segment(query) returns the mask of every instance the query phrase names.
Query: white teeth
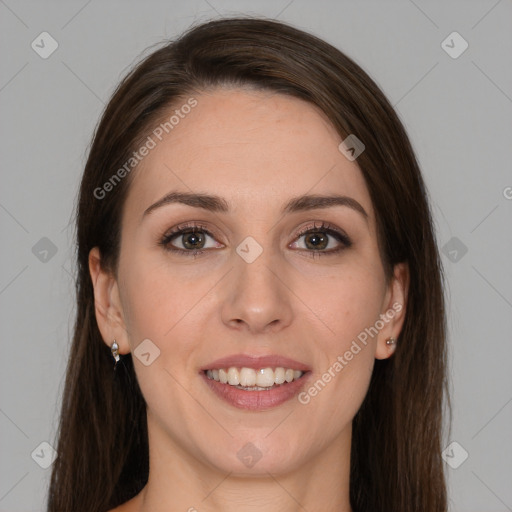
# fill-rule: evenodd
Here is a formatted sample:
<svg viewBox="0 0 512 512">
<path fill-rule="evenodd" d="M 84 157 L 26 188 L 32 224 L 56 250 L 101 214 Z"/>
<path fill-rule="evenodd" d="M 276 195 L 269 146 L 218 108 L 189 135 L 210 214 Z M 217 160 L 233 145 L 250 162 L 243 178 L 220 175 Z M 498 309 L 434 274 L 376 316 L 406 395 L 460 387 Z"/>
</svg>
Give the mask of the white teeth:
<svg viewBox="0 0 512 512">
<path fill-rule="evenodd" d="M 257 379 L 256 372 L 254 369 L 245 367 L 240 370 L 240 385 L 246 387 L 251 387 L 256 385 Z"/>
<path fill-rule="evenodd" d="M 278 367 L 274 369 L 269 367 L 256 370 L 252 368 L 243 367 L 239 369 L 235 367 L 230 367 L 226 369 L 212 369 L 206 371 L 207 377 L 222 383 L 235 386 L 241 389 L 250 388 L 253 390 L 265 389 L 288 382 L 289 383 L 300 378 L 304 372 L 298 370 L 286 369 L 282 367 Z"/>
<path fill-rule="evenodd" d="M 261 369 L 256 373 L 256 385 L 260 387 L 269 387 L 273 386 L 275 382 L 274 371 L 272 368 L 267 368 Z"/>
<path fill-rule="evenodd" d="M 285 376 L 286 373 L 284 368 L 278 367 L 275 371 L 275 383 L 278 384 L 282 384 L 286 381 Z"/>
<path fill-rule="evenodd" d="M 236 368 L 232 367 L 228 369 L 228 383 L 233 386 L 241 384 L 240 383 L 240 374 L 239 372 Z"/>
</svg>

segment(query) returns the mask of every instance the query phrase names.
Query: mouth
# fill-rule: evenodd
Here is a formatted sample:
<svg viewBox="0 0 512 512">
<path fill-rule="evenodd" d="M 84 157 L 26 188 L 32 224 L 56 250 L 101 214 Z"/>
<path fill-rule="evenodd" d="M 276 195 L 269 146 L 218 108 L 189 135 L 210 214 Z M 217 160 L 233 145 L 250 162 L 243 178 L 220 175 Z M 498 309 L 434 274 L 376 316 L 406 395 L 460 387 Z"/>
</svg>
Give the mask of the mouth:
<svg viewBox="0 0 512 512">
<path fill-rule="evenodd" d="M 305 372 L 288 368 L 279 367 L 275 368 L 271 367 L 256 369 L 245 367 L 239 368 L 233 367 L 208 370 L 205 371 L 207 378 L 212 379 L 223 384 L 228 384 L 239 389 L 243 389 L 248 391 L 273 389 L 271 388 L 295 381 L 302 377 Z"/>
<path fill-rule="evenodd" d="M 256 368 L 229 366 L 231 367 L 204 369 L 199 372 L 209 388 L 220 398 L 236 408 L 251 410 L 263 410 L 272 408 L 282 404 L 297 395 L 309 379 L 311 371 L 292 368 L 278 367 L 270 367 Z"/>
</svg>

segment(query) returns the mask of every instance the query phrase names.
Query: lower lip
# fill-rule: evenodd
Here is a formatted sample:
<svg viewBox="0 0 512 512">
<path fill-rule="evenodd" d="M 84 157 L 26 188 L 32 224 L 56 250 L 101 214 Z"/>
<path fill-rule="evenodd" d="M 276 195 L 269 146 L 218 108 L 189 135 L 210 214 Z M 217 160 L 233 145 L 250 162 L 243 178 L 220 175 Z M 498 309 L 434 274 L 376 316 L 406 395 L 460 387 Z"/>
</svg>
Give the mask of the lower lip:
<svg viewBox="0 0 512 512">
<path fill-rule="evenodd" d="M 310 372 L 306 372 L 302 377 L 289 383 L 283 384 L 275 387 L 269 390 L 261 391 L 246 391 L 235 387 L 228 384 L 224 384 L 213 379 L 209 379 L 204 372 L 201 372 L 203 378 L 212 391 L 216 393 L 219 397 L 237 408 L 249 410 L 263 410 L 272 408 L 280 405 L 297 395 L 304 386 L 309 376 Z"/>
</svg>

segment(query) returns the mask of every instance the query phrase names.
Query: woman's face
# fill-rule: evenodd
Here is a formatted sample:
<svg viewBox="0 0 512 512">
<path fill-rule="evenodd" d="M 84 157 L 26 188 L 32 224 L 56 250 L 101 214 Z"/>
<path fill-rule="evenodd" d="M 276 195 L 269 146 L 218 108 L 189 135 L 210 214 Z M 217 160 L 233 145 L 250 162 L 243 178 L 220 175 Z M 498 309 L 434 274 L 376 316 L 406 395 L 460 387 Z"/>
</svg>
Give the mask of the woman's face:
<svg viewBox="0 0 512 512">
<path fill-rule="evenodd" d="M 158 443 L 160 456 L 176 452 L 199 464 L 234 474 L 274 474 L 302 467 L 315 459 L 349 457 L 351 423 L 367 392 L 375 358 L 388 358 L 394 349 L 384 341 L 399 334 L 405 310 L 406 270 L 399 265 L 392 280 L 387 282 L 377 246 L 375 211 L 357 161 L 349 161 L 338 148 L 342 139 L 316 107 L 293 97 L 261 91 L 219 89 L 193 96 L 198 101 L 163 138 L 150 135 L 156 143 L 135 170 L 123 211 L 119 265 L 116 278 L 99 269 L 96 250 L 91 251 L 91 272 L 95 288 L 98 324 L 108 346 L 115 337 L 123 354 L 132 352 L 137 378 L 147 404 L 150 443 Z M 177 228 L 188 228 L 199 225 L 197 233 L 172 235 Z M 245 390 L 234 387 L 242 379 L 245 388 L 259 383 L 265 390 Z M 286 382 L 295 374 L 286 370 L 305 371 L 296 381 Z M 187 203 L 174 201 L 172 194 L 185 194 Z M 196 194 L 215 196 L 216 200 L 192 198 Z M 266 389 L 275 380 L 283 384 Z M 318 200 L 329 195 L 339 199 Z"/>
</svg>

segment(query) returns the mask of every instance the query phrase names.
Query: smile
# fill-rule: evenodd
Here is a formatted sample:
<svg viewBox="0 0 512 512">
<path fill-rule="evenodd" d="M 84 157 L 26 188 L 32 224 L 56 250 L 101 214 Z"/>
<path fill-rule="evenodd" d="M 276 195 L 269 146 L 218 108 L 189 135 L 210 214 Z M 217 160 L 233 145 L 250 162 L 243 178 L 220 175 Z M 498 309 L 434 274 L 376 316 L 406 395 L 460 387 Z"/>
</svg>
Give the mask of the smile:
<svg viewBox="0 0 512 512">
<path fill-rule="evenodd" d="M 206 376 L 210 379 L 242 389 L 249 391 L 258 390 L 264 390 L 272 388 L 273 386 L 291 382 L 300 378 L 304 373 L 303 371 L 280 367 L 272 368 L 268 367 L 255 370 L 255 369 L 246 367 L 238 368 L 233 366 L 228 368 L 212 369 L 206 371 Z"/>
<path fill-rule="evenodd" d="M 202 371 L 200 374 L 211 391 L 224 402 L 236 408 L 257 411 L 267 410 L 285 403 L 300 393 L 310 379 L 311 371 L 303 371 L 280 367 L 255 369 L 244 367 L 230 367 Z"/>
</svg>

